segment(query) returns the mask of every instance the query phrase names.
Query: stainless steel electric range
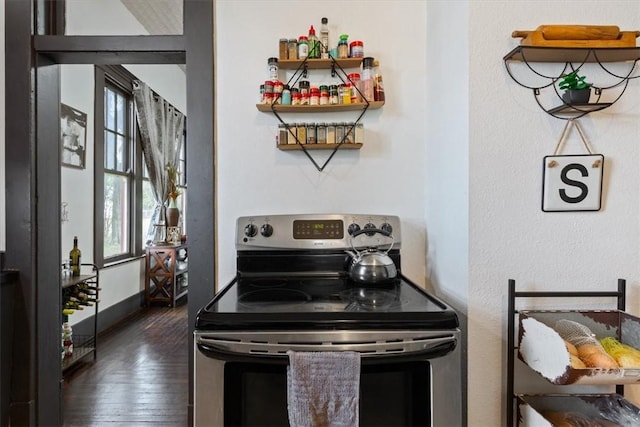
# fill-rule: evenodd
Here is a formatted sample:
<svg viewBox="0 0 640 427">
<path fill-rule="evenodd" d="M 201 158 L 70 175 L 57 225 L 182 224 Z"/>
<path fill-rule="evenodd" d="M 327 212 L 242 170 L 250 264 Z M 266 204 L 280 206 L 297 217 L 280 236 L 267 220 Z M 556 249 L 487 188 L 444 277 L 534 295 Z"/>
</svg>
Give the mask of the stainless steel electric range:
<svg viewBox="0 0 640 427">
<path fill-rule="evenodd" d="M 288 363 L 287 351 L 357 351 L 361 357 L 360 394 L 360 425 L 365 426 L 461 426 L 461 376 L 458 319 L 453 309 L 403 276 L 401 270 L 401 221 L 396 215 L 307 214 L 242 217 L 238 219 L 236 235 L 237 277 L 199 311 L 195 325 L 194 404 L 194 426 L 287 426 L 286 368 Z M 346 252 L 354 248 L 361 253 L 368 251 L 384 251 L 393 261 L 397 270 L 397 277 L 381 282 L 369 283 L 355 282 L 350 274 L 352 256 Z"/>
</svg>

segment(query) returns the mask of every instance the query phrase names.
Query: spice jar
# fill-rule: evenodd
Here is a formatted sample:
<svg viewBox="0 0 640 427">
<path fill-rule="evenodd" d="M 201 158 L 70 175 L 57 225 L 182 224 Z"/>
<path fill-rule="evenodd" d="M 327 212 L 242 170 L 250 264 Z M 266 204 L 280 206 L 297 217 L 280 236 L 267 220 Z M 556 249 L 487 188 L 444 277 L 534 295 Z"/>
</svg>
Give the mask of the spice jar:
<svg viewBox="0 0 640 427">
<path fill-rule="evenodd" d="M 326 128 L 326 123 L 318 123 L 316 127 L 316 143 L 319 144 L 326 144 L 327 142 L 326 132 L 327 126 Z"/>
<path fill-rule="evenodd" d="M 264 82 L 264 93 L 273 93 L 274 89 L 274 85 L 272 80 L 268 80 Z"/>
<path fill-rule="evenodd" d="M 298 43 L 297 39 L 289 39 L 288 42 L 288 58 L 289 60 L 293 60 L 298 58 Z"/>
<path fill-rule="evenodd" d="M 374 57 L 364 57 L 362 64 L 362 71 L 361 90 L 362 94 L 366 99 L 368 101 L 374 101 L 374 82 L 373 69 Z"/>
<path fill-rule="evenodd" d="M 274 81 L 273 84 L 273 91 L 274 95 L 273 97 L 274 103 L 278 104 L 281 103 L 281 99 L 282 93 L 284 89 L 284 85 L 282 82 L 278 81 Z"/>
<path fill-rule="evenodd" d="M 315 123 L 308 123 L 306 126 L 306 143 L 309 144 L 315 144 L 316 142 L 316 127 Z"/>
<path fill-rule="evenodd" d="M 312 87 L 310 90 L 310 94 L 309 105 L 319 105 L 320 103 L 320 91 L 318 87 Z"/>
<path fill-rule="evenodd" d="M 320 85 L 320 105 L 328 105 L 329 103 L 329 90 L 327 85 Z"/>
<path fill-rule="evenodd" d="M 301 105 L 301 95 L 298 89 L 296 88 L 292 88 L 291 91 L 291 104 L 294 105 Z"/>
<path fill-rule="evenodd" d="M 278 130 L 277 145 L 286 144 L 288 144 L 288 131 L 285 125 L 283 124 L 279 124 L 278 126 Z"/>
<path fill-rule="evenodd" d="M 338 91 L 338 86 L 336 85 L 330 85 L 329 90 L 329 104 L 331 105 L 335 105 L 339 104 Z"/>
<path fill-rule="evenodd" d="M 300 36 L 298 40 L 298 59 L 303 59 L 307 57 L 308 56 L 309 50 L 308 37 L 306 36 Z"/>
<path fill-rule="evenodd" d="M 274 80 L 278 80 L 278 58 L 272 57 L 268 59 L 268 73 L 269 79 Z"/>
<path fill-rule="evenodd" d="M 309 81 L 305 80 L 301 80 L 299 83 L 299 88 L 301 96 L 300 101 L 301 101 L 301 105 L 309 105 L 310 89 L 310 85 Z"/>
<path fill-rule="evenodd" d="M 364 128 L 362 123 L 358 123 L 356 126 L 355 131 L 355 143 L 358 144 L 363 144 L 364 142 Z"/>
<path fill-rule="evenodd" d="M 292 101 L 291 94 L 291 92 L 288 85 L 284 85 L 284 87 L 281 96 L 281 103 L 284 105 L 291 105 Z"/>
<path fill-rule="evenodd" d="M 348 48 L 349 50 L 348 43 L 348 35 L 344 34 L 342 34 L 339 39 L 338 46 L 338 58 L 348 58 L 349 53 Z"/>
<path fill-rule="evenodd" d="M 355 124 L 353 123 L 346 123 L 344 126 L 344 142 L 347 143 L 353 143 L 355 138 L 354 136 L 355 132 Z"/>
<path fill-rule="evenodd" d="M 280 60 L 284 60 L 288 59 L 288 39 L 286 38 L 281 38 L 279 41 L 279 58 Z"/>
<path fill-rule="evenodd" d="M 350 87 L 346 84 L 342 84 L 339 88 L 339 96 L 340 104 L 350 104 L 351 102 L 351 91 Z"/>
<path fill-rule="evenodd" d="M 336 142 L 336 134 L 335 136 L 336 128 L 336 123 L 328 123 L 326 130 L 326 143 L 329 144 L 335 144 Z"/>
<path fill-rule="evenodd" d="M 360 58 L 364 57 L 364 53 L 363 42 L 358 40 L 354 41 L 353 41 L 349 44 L 350 50 L 350 56 L 356 58 Z"/>
<path fill-rule="evenodd" d="M 345 126 L 344 122 L 342 123 L 337 123 L 335 127 L 335 142 L 336 144 L 340 144 L 344 142 L 345 130 Z"/>
<path fill-rule="evenodd" d="M 297 124 L 297 142 L 301 144 L 307 143 L 306 142 L 306 126 L 304 123 L 301 123 Z"/>
<path fill-rule="evenodd" d="M 358 90 L 359 86 L 358 85 L 360 81 L 360 73 L 351 73 L 347 75 L 350 82 L 351 95 L 350 93 L 351 103 L 357 103 L 362 102 L 361 96 Z"/>
</svg>

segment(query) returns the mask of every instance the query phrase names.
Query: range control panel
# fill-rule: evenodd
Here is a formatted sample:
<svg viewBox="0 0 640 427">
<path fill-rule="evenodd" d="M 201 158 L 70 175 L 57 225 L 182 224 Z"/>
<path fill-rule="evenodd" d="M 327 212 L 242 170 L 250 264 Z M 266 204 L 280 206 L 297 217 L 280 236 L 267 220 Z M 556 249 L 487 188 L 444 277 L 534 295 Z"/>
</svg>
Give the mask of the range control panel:
<svg viewBox="0 0 640 427">
<path fill-rule="evenodd" d="M 236 234 L 236 250 L 298 249 L 303 250 L 326 249 L 347 249 L 353 246 L 358 247 L 376 246 L 393 244 L 393 248 L 400 248 L 401 238 L 399 217 L 391 215 L 333 214 L 303 214 L 299 215 L 264 215 L 240 217 L 237 221 Z"/>
</svg>

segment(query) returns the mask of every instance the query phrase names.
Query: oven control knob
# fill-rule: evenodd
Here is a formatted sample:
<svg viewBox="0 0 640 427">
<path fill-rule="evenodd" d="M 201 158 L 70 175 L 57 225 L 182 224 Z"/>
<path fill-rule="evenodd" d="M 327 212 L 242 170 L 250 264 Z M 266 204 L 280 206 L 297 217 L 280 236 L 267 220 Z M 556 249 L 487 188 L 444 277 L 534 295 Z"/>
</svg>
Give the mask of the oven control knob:
<svg viewBox="0 0 640 427">
<path fill-rule="evenodd" d="M 244 234 L 248 237 L 254 237 L 257 235 L 258 229 L 256 225 L 254 224 L 248 224 L 244 229 Z"/>
<path fill-rule="evenodd" d="M 388 234 L 392 234 L 393 229 L 391 225 L 391 224 L 390 224 L 386 222 L 382 224 L 380 228 L 384 231 L 390 233 Z"/>
<path fill-rule="evenodd" d="M 372 223 L 366 223 L 364 227 L 365 230 L 370 229 L 376 229 L 376 226 Z M 365 234 L 369 236 L 372 236 L 376 234 L 375 232 L 366 232 Z"/>
<path fill-rule="evenodd" d="M 273 226 L 267 223 L 265 224 L 263 224 L 260 229 L 260 234 L 265 237 L 270 237 L 273 233 Z"/>
<path fill-rule="evenodd" d="M 349 235 L 353 235 L 356 232 L 360 230 L 360 226 L 358 224 L 354 223 L 353 223 L 348 226 L 348 230 L 347 230 Z"/>
</svg>

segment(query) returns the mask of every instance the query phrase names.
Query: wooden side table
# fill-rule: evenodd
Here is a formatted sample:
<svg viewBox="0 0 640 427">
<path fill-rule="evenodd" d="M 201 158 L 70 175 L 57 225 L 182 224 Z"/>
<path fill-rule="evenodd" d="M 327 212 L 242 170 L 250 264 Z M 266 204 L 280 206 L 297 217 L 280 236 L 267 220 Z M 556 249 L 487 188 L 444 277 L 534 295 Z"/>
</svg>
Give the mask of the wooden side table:
<svg viewBox="0 0 640 427">
<path fill-rule="evenodd" d="M 174 308 L 177 300 L 187 294 L 188 290 L 188 266 L 187 245 L 171 245 L 169 246 L 150 246 L 146 248 L 145 302 L 148 307 L 153 303 L 157 302 L 169 305 Z"/>
</svg>

